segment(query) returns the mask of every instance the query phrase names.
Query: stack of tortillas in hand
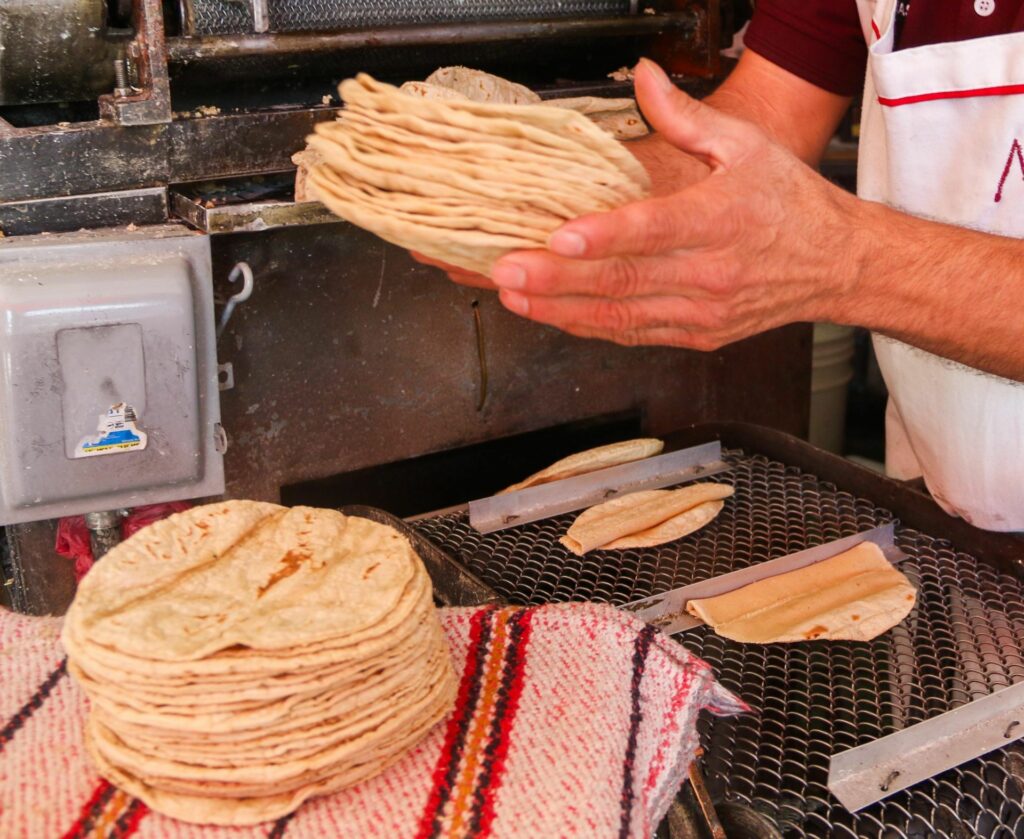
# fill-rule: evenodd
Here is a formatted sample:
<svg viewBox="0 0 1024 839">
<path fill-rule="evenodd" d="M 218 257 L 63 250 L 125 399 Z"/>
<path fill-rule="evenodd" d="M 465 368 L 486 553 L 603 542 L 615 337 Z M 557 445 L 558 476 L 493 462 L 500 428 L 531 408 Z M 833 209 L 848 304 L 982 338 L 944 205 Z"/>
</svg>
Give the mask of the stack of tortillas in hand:
<svg viewBox="0 0 1024 839">
<path fill-rule="evenodd" d="M 803 568 L 753 583 L 720 596 L 688 601 L 687 610 L 713 628 L 718 635 L 737 641 L 755 643 L 796 642 L 818 639 L 868 641 L 896 626 L 909 614 L 916 601 L 916 590 L 907 578 L 890 563 L 877 545 L 866 541 L 846 552 Z"/>
<path fill-rule="evenodd" d="M 286 815 L 308 797 L 335 791 L 376 775 L 413 747 L 453 707 L 456 684 L 447 643 L 433 604 L 430 580 L 406 538 L 385 525 L 327 510 L 235 501 L 196 508 L 150 526 L 110 551 L 83 580 L 62 631 L 70 671 L 92 700 L 86 731 L 87 747 L 102 776 L 159 812 L 188 821 L 228 825 L 250 824 Z"/>
<path fill-rule="evenodd" d="M 339 87 L 346 107 L 340 120 L 318 124 L 308 142 L 313 161 L 308 167 L 308 191 L 335 214 L 399 246 L 468 270 L 487 274 L 495 260 L 511 250 L 543 248 L 550 234 L 568 220 L 593 212 L 606 211 L 646 196 L 651 186 L 645 169 L 623 145 L 576 110 L 542 104 L 499 104 L 468 99 L 428 97 L 404 92 L 362 74 Z"/>
</svg>

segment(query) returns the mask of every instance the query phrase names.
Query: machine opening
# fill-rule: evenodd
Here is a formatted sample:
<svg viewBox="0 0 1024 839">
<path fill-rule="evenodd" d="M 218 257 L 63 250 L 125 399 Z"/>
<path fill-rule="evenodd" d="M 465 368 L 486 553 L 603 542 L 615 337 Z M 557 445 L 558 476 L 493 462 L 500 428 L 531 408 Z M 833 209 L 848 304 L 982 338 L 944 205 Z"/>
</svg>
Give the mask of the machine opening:
<svg viewBox="0 0 1024 839">
<path fill-rule="evenodd" d="M 377 507 L 403 518 L 440 510 L 490 495 L 565 456 L 589 448 L 642 435 L 642 419 L 638 411 L 602 416 L 364 469 L 325 478 L 281 487 L 281 504 L 333 507 L 355 504 Z"/>
</svg>

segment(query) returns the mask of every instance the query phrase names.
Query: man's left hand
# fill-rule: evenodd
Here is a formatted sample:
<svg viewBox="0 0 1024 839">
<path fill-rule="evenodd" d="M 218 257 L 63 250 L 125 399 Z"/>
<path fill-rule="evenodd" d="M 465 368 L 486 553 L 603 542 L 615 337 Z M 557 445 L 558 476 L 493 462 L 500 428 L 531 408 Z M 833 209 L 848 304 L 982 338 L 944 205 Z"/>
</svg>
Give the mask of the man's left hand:
<svg viewBox="0 0 1024 839">
<path fill-rule="evenodd" d="M 707 161 L 713 175 L 678 191 L 571 221 L 553 234 L 547 250 L 515 252 L 497 261 L 492 274 L 504 305 L 515 313 L 583 337 L 600 338 L 627 345 L 658 344 L 709 350 L 776 326 L 803 320 L 843 321 L 843 308 L 862 268 L 842 250 L 856 232 L 857 199 L 835 187 L 752 124 L 718 112 L 680 92 L 657 66 L 644 60 L 636 73 L 637 97 L 645 115 L 660 134 L 679 149 Z"/>
</svg>

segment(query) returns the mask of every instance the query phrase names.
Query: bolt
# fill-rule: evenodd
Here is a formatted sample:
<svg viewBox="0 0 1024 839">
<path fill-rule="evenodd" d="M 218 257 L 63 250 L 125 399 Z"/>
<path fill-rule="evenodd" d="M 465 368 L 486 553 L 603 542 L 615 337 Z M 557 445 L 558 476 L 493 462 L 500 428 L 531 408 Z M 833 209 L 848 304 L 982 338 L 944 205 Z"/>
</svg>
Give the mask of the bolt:
<svg viewBox="0 0 1024 839">
<path fill-rule="evenodd" d="M 115 86 L 114 91 L 115 97 L 125 97 L 131 95 L 131 89 L 128 81 L 127 64 L 124 58 L 119 58 L 114 61 Z"/>
</svg>

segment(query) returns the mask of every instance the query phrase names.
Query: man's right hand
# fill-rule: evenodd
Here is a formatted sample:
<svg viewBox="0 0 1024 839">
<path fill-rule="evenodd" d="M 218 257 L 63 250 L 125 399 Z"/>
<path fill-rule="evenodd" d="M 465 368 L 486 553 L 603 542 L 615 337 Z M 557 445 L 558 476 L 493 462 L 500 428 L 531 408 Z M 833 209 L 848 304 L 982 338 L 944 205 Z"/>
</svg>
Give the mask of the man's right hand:
<svg viewBox="0 0 1024 839">
<path fill-rule="evenodd" d="M 705 163 L 681 151 L 658 134 L 654 133 L 645 137 L 625 143 L 626 148 L 638 159 L 648 172 L 652 183 L 652 196 L 657 197 L 670 194 L 702 179 L 708 175 L 710 170 Z M 497 292 L 497 286 L 486 276 L 445 263 L 415 252 L 410 252 L 413 259 L 422 264 L 439 268 L 447 273 L 450 279 L 458 284 Z"/>
</svg>

